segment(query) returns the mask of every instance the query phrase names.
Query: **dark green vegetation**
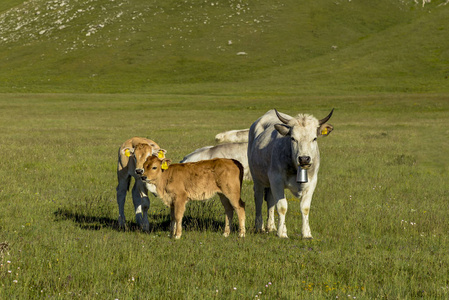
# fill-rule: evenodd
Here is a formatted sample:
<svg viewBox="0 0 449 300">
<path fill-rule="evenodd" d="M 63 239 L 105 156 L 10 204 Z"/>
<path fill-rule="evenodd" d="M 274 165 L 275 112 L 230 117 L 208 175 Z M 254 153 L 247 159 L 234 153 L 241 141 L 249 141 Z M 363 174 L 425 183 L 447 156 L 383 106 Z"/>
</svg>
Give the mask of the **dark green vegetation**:
<svg viewBox="0 0 449 300">
<path fill-rule="evenodd" d="M 274 1 L 192 1 L 30 0 L 8 0 L 0 2 L 0 150 L 3 155 L 0 164 L 0 298 L 163 299 L 254 299 L 349 298 L 449 298 L 448 216 L 449 134 L 449 45 L 448 32 L 449 6 L 438 0 L 422 6 L 411 1 Z M 158 199 L 152 199 L 150 211 L 150 234 L 136 230 L 130 197 L 125 207 L 129 230 L 122 232 L 115 226 L 118 213 L 115 197 L 117 148 L 132 135 L 150 137 L 168 150 L 167 156 L 175 161 L 197 148 L 212 144 L 216 132 L 245 128 L 272 107 L 289 114 L 304 112 L 322 118 L 334 107 L 336 112 L 330 121 L 336 128 L 329 137 L 320 139 L 322 165 L 310 217 L 313 241 L 302 240 L 299 202 L 290 196 L 287 216 L 288 240 L 278 238 L 273 234 L 254 234 L 254 207 L 251 182 L 245 182 L 242 197 L 247 206 L 247 237 L 239 240 L 236 233 L 223 239 L 224 212 L 219 200 L 188 204 L 182 240 L 174 241 L 168 237 L 169 212 Z"/>
</svg>

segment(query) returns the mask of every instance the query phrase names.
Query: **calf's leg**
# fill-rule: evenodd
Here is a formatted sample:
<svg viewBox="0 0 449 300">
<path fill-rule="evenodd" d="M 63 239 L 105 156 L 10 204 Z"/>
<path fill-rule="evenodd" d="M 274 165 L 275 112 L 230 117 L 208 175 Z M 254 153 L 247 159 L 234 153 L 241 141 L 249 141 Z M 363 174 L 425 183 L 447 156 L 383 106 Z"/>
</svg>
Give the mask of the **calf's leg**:
<svg viewBox="0 0 449 300">
<path fill-rule="evenodd" d="M 175 203 L 174 206 L 174 217 L 176 225 L 175 233 L 174 237 L 175 239 L 179 239 L 181 237 L 182 233 L 182 221 L 185 210 L 185 206 L 187 201 L 186 198 L 177 198 Z"/>
<path fill-rule="evenodd" d="M 139 190 L 138 183 L 136 180 L 132 189 L 132 197 L 135 210 L 136 223 L 143 229 L 143 222 L 142 203 L 142 198 Z"/>
<path fill-rule="evenodd" d="M 175 212 L 175 208 L 173 203 L 170 208 L 170 214 L 171 218 L 170 225 L 170 236 L 173 237 L 175 236 L 176 230 Z"/>
<path fill-rule="evenodd" d="M 226 213 L 225 221 L 225 225 L 224 236 L 227 237 L 229 236 L 231 229 L 232 222 L 234 209 L 226 196 L 222 194 L 219 194 L 220 199 L 225 209 L 225 215 Z"/>
<path fill-rule="evenodd" d="M 238 216 L 239 224 L 239 237 L 245 237 L 246 230 L 245 227 L 245 204 L 241 199 L 239 196 L 238 205 L 235 205 L 234 208 L 236 211 Z"/>
<path fill-rule="evenodd" d="M 124 211 L 124 207 L 126 198 L 126 194 L 129 187 L 130 181 L 131 176 L 129 176 L 125 178 L 119 178 L 118 181 L 118 185 L 116 189 L 117 193 L 117 202 L 119 210 L 119 215 L 118 219 L 119 227 L 123 229 L 124 227 L 125 229 L 126 220 Z"/>
<path fill-rule="evenodd" d="M 142 181 L 138 179 L 136 182 L 137 187 L 136 188 L 139 194 L 138 196 L 140 199 L 140 204 L 141 205 L 136 208 L 136 219 L 139 212 L 141 217 L 140 222 L 141 229 L 144 231 L 149 231 L 149 225 L 148 212 L 150 205 L 150 201 L 148 197 L 148 192 Z"/>
</svg>

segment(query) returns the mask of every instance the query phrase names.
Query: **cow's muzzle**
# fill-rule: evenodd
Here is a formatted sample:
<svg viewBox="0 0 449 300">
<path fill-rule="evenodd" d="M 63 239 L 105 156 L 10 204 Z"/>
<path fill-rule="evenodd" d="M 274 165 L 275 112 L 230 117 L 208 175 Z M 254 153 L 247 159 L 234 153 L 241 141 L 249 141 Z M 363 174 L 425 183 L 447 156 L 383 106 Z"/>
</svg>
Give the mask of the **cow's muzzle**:
<svg viewBox="0 0 449 300">
<path fill-rule="evenodd" d="M 141 176 L 141 180 L 144 182 L 146 182 L 147 178 L 146 176 Z"/>
<path fill-rule="evenodd" d="M 309 156 L 300 156 L 299 158 L 298 156 L 298 161 L 300 166 L 302 167 L 300 168 L 306 169 L 310 168 L 311 164 L 311 157 Z"/>
<path fill-rule="evenodd" d="M 142 175 L 144 172 L 144 170 L 142 169 L 136 169 L 135 171 L 137 175 Z"/>
</svg>

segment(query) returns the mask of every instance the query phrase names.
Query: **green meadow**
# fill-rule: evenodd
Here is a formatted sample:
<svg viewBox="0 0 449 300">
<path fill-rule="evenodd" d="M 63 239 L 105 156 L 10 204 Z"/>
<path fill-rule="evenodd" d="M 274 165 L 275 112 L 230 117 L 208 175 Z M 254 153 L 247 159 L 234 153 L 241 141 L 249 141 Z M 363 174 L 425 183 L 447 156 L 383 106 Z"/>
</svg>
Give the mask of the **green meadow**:
<svg viewBox="0 0 449 300">
<path fill-rule="evenodd" d="M 411 0 L 349 1 L 222 1 L 4 0 L 0 5 L 0 152 L 4 155 L 0 163 L 0 299 L 295 299 L 445 299 L 449 297 L 449 206 L 448 202 L 449 150 L 449 3 L 433 0 L 423 6 Z M 180 241 L 169 238 L 170 212 L 159 199 L 151 197 L 149 234 L 137 229 L 130 194 L 126 204 L 127 229 L 119 230 L 117 224 L 116 184 L 117 150 L 125 140 L 136 135 L 151 138 L 168 151 L 166 156 L 176 162 L 197 148 L 214 144 L 215 134 L 228 130 L 246 128 L 272 107 L 289 114 L 308 113 L 322 119 L 335 107 L 332 134 L 320 139 L 321 168 L 309 219 L 314 240 L 302 240 L 300 202 L 287 193 L 289 204 L 286 220 L 289 239 L 279 239 L 275 233 L 255 233 L 252 182 L 243 182 L 242 200 L 246 203 L 246 238 L 237 238 L 236 226 L 228 238 L 223 238 L 224 210 L 217 197 L 207 201 L 188 203 Z"/>
</svg>

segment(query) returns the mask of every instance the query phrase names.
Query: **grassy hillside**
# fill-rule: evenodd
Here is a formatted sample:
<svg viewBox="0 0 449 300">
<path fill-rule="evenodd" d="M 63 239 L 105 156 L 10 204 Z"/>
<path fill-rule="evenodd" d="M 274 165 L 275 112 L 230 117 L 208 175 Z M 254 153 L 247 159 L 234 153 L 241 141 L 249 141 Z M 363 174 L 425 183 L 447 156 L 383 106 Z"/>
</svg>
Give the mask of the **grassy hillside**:
<svg viewBox="0 0 449 300">
<path fill-rule="evenodd" d="M 444 1 L 433 1 L 424 8 L 413 1 L 383 0 L 374 2 L 368 1 L 276 1 L 166 1 L 60 0 L 46 1 L 42 0 L 26 1 L 8 0 L 0 5 L 0 57 L 0 92 L 24 91 L 28 92 L 69 91 L 100 92 L 146 92 L 165 91 L 182 92 L 202 90 L 219 92 L 236 90 L 254 92 L 258 91 L 326 93 L 386 91 L 447 91 L 449 70 L 449 29 L 447 25 L 449 6 L 440 4 Z"/>
</svg>

